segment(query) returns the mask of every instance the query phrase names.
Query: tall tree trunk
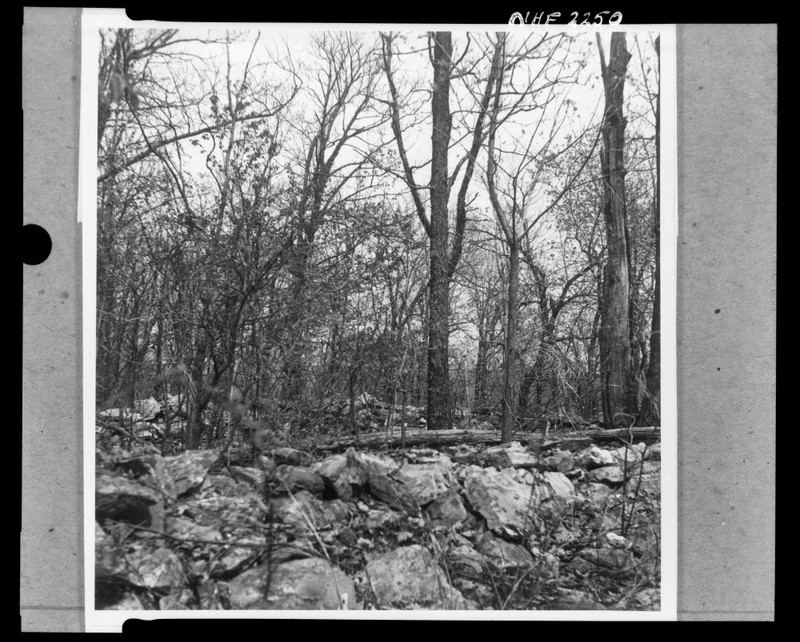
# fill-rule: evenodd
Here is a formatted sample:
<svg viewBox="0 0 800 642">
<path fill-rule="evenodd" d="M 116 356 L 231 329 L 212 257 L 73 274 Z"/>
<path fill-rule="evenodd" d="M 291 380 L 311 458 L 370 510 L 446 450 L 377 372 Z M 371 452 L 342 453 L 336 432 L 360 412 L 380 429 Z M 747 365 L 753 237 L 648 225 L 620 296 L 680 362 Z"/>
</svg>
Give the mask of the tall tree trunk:
<svg viewBox="0 0 800 642">
<path fill-rule="evenodd" d="M 432 134 L 430 224 L 430 279 L 428 369 L 428 400 L 427 411 L 428 427 L 433 430 L 448 429 L 452 427 L 451 397 L 449 375 L 449 306 L 448 207 L 448 154 L 451 126 L 449 95 L 452 58 L 452 42 L 450 32 L 438 32 L 433 35 L 434 47 L 433 57 L 434 79 L 432 102 Z"/>
<path fill-rule="evenodd" d="M 604 398 L 604 418 L 611 428 L 630 424 L 635 408 L 630 336 L 630 262 L 627 236 L 624 152 L 626 123 L 623 113 L 625 76 L 630 55 L 626 48 L 625 33 L 616 32 L 611 35 L 609 62 L 606 66 L 598 35 L 606 103 L 602 132 L 603 139 L 602 162 L 604 202 L 603 210 L 606 225 L 607 259 L 604 276 L 603 311 L 600 335 Z"/>
<path fill-rule="evenodd" d="M 516 423 L 518 398 L 517 355 L 517 330 L 519 311 L 518 295 L 519 283 L 519 245 L 515 242 L 510 245 L 509 268 L 508 301 L 504 371 L 503 410 L 502 417 L 501 442 L 505 443 L 511 440 Z"/>
<path fill-rule="evenodd" d="M 661 284 L 660 273 L 660 86 L 656 99 L 655 116 L 656 168 L 656 179 L 654 199 L 654 226 L 655 248 L 654 285 L 654 296 L 650 340 L 650 351 L 646 379 L 647 393 L 643 402 L 640 414 L 640 423 L 647 425 L 660 425 L 660 356 L 661 352 L 660 333 Z M 655 43 L 659 66 L 659 83 L 660 81 L 660 41 L 657 37 Z"/>
<path fill-rule="evenodd" d="M 525 419 L 530 419 L 530 396 L 534 385 L 536 381 L 536 374 L 538 371 L 539 354 L 538 351 L 534 364 L 524 369 L 520 384 L 520 389 L 518 411 L 520 418 Z"/>
<path fill-rule="evenodd" d="M 542 394 L 547 371 L 553 369 L 552 358 L 552 352 L 556 344 L 555 329 L 555 319 L 548 319 L 544 324 L 534 364 L 525 370 L 520 389 L 520 406 L 518 411 L 520 416 L 531 417 L 530 397 L 532 390 L 536 391 L 535 397 L 536 401 L 533 410 L 533 415 L 539 417 L 544 410 Z M 551 361 L 548 369 L 547 360 Z"/>
<path fill-rule="evenodd" d="M 488 409 L 489 403 L 488 395 L 489 369 L 489 355 L 493 344 L 496 321 L 496 310 L 487 303 L 484 308 L 479 311 L 477 349 L 474 385 L 474 409 L 479 412 Z"/>
<path fill-rule="evenodd" d="M 298 242 L 296 262 L 290 271 L 293 277 L 291 309 L 287 319 L 286 330 L 291 345 L 288 352 L 284 366 L 284 376 L 283 399 L 288 402 L 296 402 L 301 399 L 305 383 L 305 346 L 307 335 L 306 323 L 308 312 L 306 303 L 308 286 L 308 275 L 310 270 L 312 250 L 314 235 L 306 233 L 304 238 Z"/>
<path fill-rule="evenodd" d="M 489 342 L 486 337 L 484 328 L 480 328 L 479 333 L 475 372 L 475 379 L 474 406 L 476 411 L 483 410 L 487 402 L 486 387 L 489 372 L 488 367 L 488 360 Z"/>
</svg>

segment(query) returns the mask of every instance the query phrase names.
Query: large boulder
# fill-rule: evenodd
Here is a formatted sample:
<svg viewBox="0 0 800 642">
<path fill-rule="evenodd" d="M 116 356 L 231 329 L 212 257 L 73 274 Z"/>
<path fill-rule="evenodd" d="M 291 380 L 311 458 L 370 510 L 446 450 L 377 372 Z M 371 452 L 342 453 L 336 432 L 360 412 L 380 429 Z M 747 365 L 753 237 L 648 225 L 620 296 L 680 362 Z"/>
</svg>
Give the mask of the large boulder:
<svg viewBox="0 0 800 642">
<path fill-rule="evenodd" d="M 406 485 L 391 477 L 378 471 L 372 471 L 369 475 L 369 481 L 368 486 L 370 494 L 375 498 L 393 508 L 397 508 L 402 510 L 413 516 L 420 515 L 420 506 L 416 498 L 410 491 Z"/>
<path fill-rule="evenodd" d="M 449 467 L 437 461 L 436 463 L 424 463 L 406 464 L 395 473 L 393 478 L 405 486 L 405 488 L 419 506 L 424 506 L 432 502 L 447 491 L 455 482 L 451 472 L 452 463 Z"/>
<path fill-rule="evenodd" d="M 512 475 L 499 473 L 490 469 L 471 467 L 466 474 L 464 485 L 467 498 L 474 510 L 484 517 L 489 528 L 496 533 L 513 539 L 522 537 L 531 531 L 533 525 L 532 518 L 533 512 L 542 500 L 549 496 L 549 490 L 537 484 L 529 485 L 516 481 Z"/>
</svg>

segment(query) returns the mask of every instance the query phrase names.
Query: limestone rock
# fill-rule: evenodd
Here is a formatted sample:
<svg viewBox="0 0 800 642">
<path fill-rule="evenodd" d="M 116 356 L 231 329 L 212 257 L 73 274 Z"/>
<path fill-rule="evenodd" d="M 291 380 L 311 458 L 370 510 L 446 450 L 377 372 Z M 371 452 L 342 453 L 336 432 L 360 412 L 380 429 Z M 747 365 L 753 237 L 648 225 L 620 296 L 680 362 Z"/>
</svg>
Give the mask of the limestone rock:
<svg viewBox="0 0 800 642">
<path fill-rule="evenodd" d="M 419 545 L 412 545 L 399 548 L 369 562 L 364 570 L 358 576 L 374 594 L 375 601 L 384 608 L 411 609 L 461 609 L 469 607 L 467 602 L 458 590 L 451 586 L 446 575 L 428 550 Z"/>
<path fill-rule="evenodd" d="M 334 455 L 312 466 L 313 470 L 323 479 L 326 497 L 338 498 L 344 501 L 350 501 L 357 490 L 366 485 L 367 479 L 367 474 L 363 467 L 356 451 L 351 448 L 343 455 Z"/>
<path fill-rule="evenodd" d="M 575 490 L 572 483 L 563 472 L 545 472 L 543 475 L 553 492 L 555 496 L 567 498 L 575 497 Z"/>
<path fill-rule="evenodd" d="M 447 528 L 457 525 L 467 519 L 468 515 L 458 492 L 455 488 L 451 488 L 444 493 L 438 496 L 425 510 L 425 514 L 434 526 L 443 526 Z"/>
<path fill-rule="evenodd" d="M 633 553 L 627 550 L 621 549 L 605 545 L 607 546 L 589 548 L 583 549 L 578 555 L 579 558 L 588 562 L 596 567 L 600 567 L 617 572 L 624 572 L 630 569 L 635 563 L 635 559 Z"/>
<path fill-rule="evenodd" d="M 174 481 L 176 496 L 180 497 L 186 495 L 201 486 L 209 470 L 220 458 L 220 451 L 213 449 L 205 450 L 190 450 L 180 455 L 164 458 L 165 467 Z"/>
<path fill-rule="evenodd" d="M 369 481 L 368 486 L 370 494 L 377 499 L 385 503 L 392 508 L 399 508 L 411 515 L 416 516 L 420 514 L 420 507 L 416 499 L 406 486 L 388 475 L 382 473 L 377 470 L 373 470 L 369 475 Z"/>
<path fill-rule="evenodd" d="M 127 576 L 127 562 L 120 546 L 115 546 L 112 540 L 103 530 L 98 523 L 95 523 L 95 575 L 101 582 L 104 577 L 109 579 L 117 577 L 123 578 Z"/>
<path fill-rule="evenodd" d="M 181 586 L 185 580 L 185 574 L 180 558 L 168 548 L 161 547 L 153 551 L 138 549 L 126 556 L 132 569 L 131 581 L 141 587 L 153 589 L 170 589 Z"/>
<path fill-rule="evenodd" d="M 112 605 L 105 607 L 105 610 L 146 610 L 140 599 L 133 593 L 125 593 L 121 599 Z"/>
<path fill-rule="evenodd" d="M 488 448 L 482 455 L 485 466 L 493 466 L 499 469 L 511 467 L 516 468 L 533 468 L 538 462 L 536 455 L 518 442 L 510 442 L 510 443 Z"/>
<path fill-rule="evenodd" d="M 587 593 L 572 589 L 559 588 L 557 598 L 552 602 L 547 605 L 547 609 L 560 610 L 606 610 L 606 607 L 598 602 Z"/>
<path fill-rule="evenodd" d="M 589 470 L 603 466 L 614 465 L 616 461 L 609 451 L 594 445 L 580 452 L 576 459 L 577 464 Z"/>
<path fill-rule="evenodd" d="M 272 456 L 276 464 L 285 464 L 293 466 L 310 467 L 314 462 L 314 458 L 309 453 L 288 447 L 280 447 L 272 449 Z"/>
<path fill-rule="evenodd" d="M 234 576 L 247 566 L 253 562 L 266 545 L 266 537 L 259 535 L 255 535 L 247 538 L 244 538 L 236 543 L 243 544 L 251 544 L 255 546 L 232 546 L 219 557 L 213 564 L 210 571 L 210 577 L 225 579 Z"/>
<path fill-rule="evenodd" d="M 140 482 L 113 475 L 100 474 L 96 476 L 95 495 L 95 518 L 100 522 L 107 520 L 123 522 L 148 527 L 153 523 L 152 507 L 161 502 L 161 497 L 158 492 Z"/>
<path fill-rule="evenodd" d="M 264 455 L 259 455 L 257 461 L 257 465 L 260 470 L 264 471 L 266 479 L 273 479 L 277 472 L 277 466 L 273 459 Z"/>
<path fill-rule="evenodd" d="M 199 496 L 188 499 L 184 503 L 192 520 L 198 525 L 220 528 L 225 525 L 236 524 L 245 524 L 255 519 L 263 519 L 263 504 L 257 494 L 253 492 L 248 492 L 240 496 L 234 496 L 214 493 L 203 496 Z"/>
<path fill-rule="evenodd" d="M 195 539 L 209 541 L 222 541 L 223 537 L 220 531 L 213 527 L 200 525 L 191 520 L 179 517 L 169 517 L 165 519 L 165 530 L 168 534 L 181 539 Z"/>
<path fill-rule="evenodd" d="M 640 609 L 647 610 L 659 610 L 661 599 L 660 589 L 656 588 L 647 588 L 649 589 L 644 589 L 635 594 L 634 599 L 638 604 Z"/>
<path fill-rule="evenodd" d="M 281 610 L 352 610 L 357 609 L 355 589 L 353 582 L 339 568 L 320 558 L 306 558 L 285 562 L 270 570 L 266 565 L 246 571 L 229 582 L 231 606 L 236 609 Z"/>
<path fill-rule="evenodd" d="M 480 579 L 484 577 L 487 563 L 485 557 L 471 546 L 463 544 L 449 548 L 447 555 L 448 560 L 452 573 L 462 577 L 474 579 Z"/>
<path fill-rule="evenodd" d="M 393 478 L 402 484 L 418 505 L 425 506 L 447 491 L 455 481 L 450 471 L 451 466 L 447 467 L 438 463 L 423 463 L 407 464 L 394 473 Z"/>
<path fill-rule="evenodd" d="M 626 459 L 628 467 L 629 467 L 642 461 L 643 455 L 646 449 L 646 445 L 643 443 L 638 443 L 626 447 L 624 446 L 609 451 L 617 464 L 621 467 L 625 465 Z"/>
<path fill-rule="evenodd" d="M 581 486 L 581 494 L 585 496 L 592 504 L 602 505 L 610 495 L 612 495 L 615 491 L 605 484 L 597 482 L 590 482 L 587 484 Z"/>
<path fill-rule="evenodd" d="M 661 461 L 661 443 L 659 442 L 648 447 L 648 448 L 644 454 L 644 461 Z"/>
<path fill-rule="evenodd" d="M 542 459 L 542 464 L 545 469 L 549 471 L 554 471 L 562 473 L 567 473 L 575 467 L 575 459 L 571 452 L 558 449 L 556 449 Z"/>
<path fill-rule="evenodd" d="M 621 485 L 624 481 L 624 475 L 623 470 L 618 466 L 614 465 L 610 465 L 590 470 L 587 474 L 587 479 L 591 481 L 604 483 L 613 486 Z"/>
<path fill-rule="evenodd" d="M 151 397 L 147 399 L 134 401 L 134 409 L 141 417 L 141 419 L 146 421 L 152 419 L 161 411 L 161 407 L 158 401 L 155 398 Z"/>
<path fill-rule="evenodd" d="M 538 505 L 542 498 L 536 487 L 517 482 L 510 476 L 488 470 L 474 467 L 467 472 L 464 486 L 466 491 L 467 498 L 474 509 L 483 516 L 491 530 L 502 535 L 507 535 L 512 538 L 522 536 L 532 528 L 532 512 Z"/>
<path fill-rule="evenodd" d="M 294 527 L 301 533 L 309 533 L 335 523 L 345 521 L 349 515 L 349 511 L 343 503 L 325 502 L 318 499 L 307 491 L 302 490 L 290 496 L 273 498 L 270 502 L 274 517 Z"/>
<path fill-rule="evenodd" d="M 95 491 L 97 501 L 116 498 L 124 496 L 140 499 L 144 502 L 149 505 L 157 503 L 161 498 L 158 492 L 147 485 L 138 481 L 128 479 L 124 477 L 107 474 L 96 475 Z"/>
<path fill-rule="evenodd" d="M 351 449 L 345 454 L 348 461 L 363 468 L 366 473 L 368 479 L 374 474 L 379 474 L 383 476 L 390 476 L 402 466 L 390 458 L 376 455 L 369 453 L 356 453 Z"/>
<path fill-rule="evenodd" d="M 526 569 L 534 564 L 533 556 L 522 545 L 509 542 L 495 536 L 490 532 L 486 532 L 483 536 L 479 538 L 476 544 L 477 550 L 485 556 L 487 561 L 494 567 L 501 570 L 514 569 Z"/>
<path fill-rule="evenodd" d="M 230 469 L 235 476 L 236 480 L 247 483 L 257 489 L 262 489 L 267 476 L 266 471 L 260 468 L 236 466 L 231 465 Z"/>
<path fill-rule="evenodd" d="M 279 483 L 275 487 L 276 492 L 281 494 L 286 493 L 293 493 L 301 490 L 305 490 L 319 498 L 323 497 L 324 487 L 324 482 L 322 477 L 310 468 L 290 465 L 278 465 L 276 477 Z"/>
</svg>

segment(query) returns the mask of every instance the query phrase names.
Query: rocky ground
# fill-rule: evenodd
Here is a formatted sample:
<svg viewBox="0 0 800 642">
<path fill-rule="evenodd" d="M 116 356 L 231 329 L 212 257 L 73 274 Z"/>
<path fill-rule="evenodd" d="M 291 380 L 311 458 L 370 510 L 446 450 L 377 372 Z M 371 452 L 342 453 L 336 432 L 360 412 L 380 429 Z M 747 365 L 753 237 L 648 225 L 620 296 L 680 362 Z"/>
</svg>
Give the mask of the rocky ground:
<svg viewBox="0 0 800 642">
<path fill-rule="evenodd" d="M 352 448 L 334 455 L 281 446 L 248 458 L 241 451 L 236 460 L 214 448 L 164 457 L 151 445 L 108 448 L 99 425 L 96 484 L 96 607 L 102 609 L 489 609 L 650 610 L 660 608 L 660 445 L 641 443 L 604 448 L 594 445 L 568 448 L 560 443 L 499 445 L 463 444 L 378 452 Z"/>
</svg>

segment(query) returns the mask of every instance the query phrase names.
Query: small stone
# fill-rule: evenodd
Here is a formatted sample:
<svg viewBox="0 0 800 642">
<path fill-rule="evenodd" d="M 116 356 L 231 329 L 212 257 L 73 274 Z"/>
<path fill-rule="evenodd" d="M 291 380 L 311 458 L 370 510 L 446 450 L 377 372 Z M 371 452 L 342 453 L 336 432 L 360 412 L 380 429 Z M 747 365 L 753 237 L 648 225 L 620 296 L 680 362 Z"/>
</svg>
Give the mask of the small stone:
<svg viewBox="0 0 800 642">
<path fill-rule="evenodd" d="M 575 496 L 575 490 L 571 481 L 562 472 L 544 472 L 543 476 L 555 495 L 561 497 L 570 498 Z"/>
<path fill-rule="evenodd" d="M 292 493 L 301 490 L 305 490 L 319 498 L 323 497 L 324 487 L 324 482 L 322 477 L 310 468 L 290 465 L 279 465 L 277 471 L 276 477 L 280 484 L 276 488 L 276 492 L 281 493 L 285 492 Z"/>
<path fill-rule="evenodd" d="M 635 594 L 634 598 L 636 602 L 638 602 L 640 608 L 644 610 L 656 610 L 660 609 L 661 597 L 660 589 L 656 588 L 647 588 L 649 589 L 644 589 Z"/>
<path fill-rule="evenodd" d="M 267 475 L 264 469 L 259 468 L 235 466 L 230 466 L 230 469 L 235 476 L 236 480 L 247 483 L 258 489 L 263 488 Z"/>
<path fill-rule="evenodd" d="M 614 465 L 616 461 L 609 451 L 602 449 L 595 445 L 593 445 L 587 449 L 582 451 L 576 458 L 576 463 L 584 467 L 588 470 L 604 466 Z"/>
<path fill-rule="evenodd" d="M 163 458 L 166 469 L 174 481 L 175 493 L 178 498 L 188 494 L 201 486 L 209 470 L 220 458 L 220 451 L 213 449 L 205 450 L 190 450 L 180 455 Z"/>
<path fill-rule="evenodd" d="M 280 447 L 272 449 L 272 456 L 276 464 L 285 464 L 293 466 L 308 467 L 313 464 L 314 458 L 308 453 L 289 447 Z"/>
<path fill-rule="evenodd" d="M 557 598 L 552 602 L 547 605 L 547 609 L 560 610 L 606 610 L 605 606 L 596 601 L 593 597 L 586 593 L 572 589 L 559 588 Z"/>
<path fill-rule="evenodd" d="M 167 589 L 179 586 L 185 581 L 183 566 L 179 557 L 169 549 L 162 547 L 152 551 L 140 549 L 126 556 L 134 572 L 131 576 L 132 581 L 139 586 L 152 589 Z"/>
<path fill-rule="evenodd" d="M 462 502 L 458 492 L 453 487 L 441 495 L 425 509 L 425 514 L 434 526 L 452 527 L 462 522 L 467 519 L 468 514 Z"/>
<path fill-rule="evenodd" d="M 486 556 L 487 561 L 500 570 L 523 568 L 527 568 L 533 565 L 534 561 L 530 553 L 521 545 L 505 541 L 487 532 L 477 541 L 477 549 Z"/>
<path fill-rule="evenodd" d="M 590 470 L 587 475 L 587 479 L 591 481 L 600 482 L 613 486 L 620 486 L 624 481 L 624 474 L 621 468 L 615 465 L 610 465 Z"/>
<path fill-rule="evenodd" d="M 573 469 L 575 465 L 574 456 L 568 451 L 557 449 L 553 451 L 546 457 L 542 459 L 542 465 L 546 470 L 566 473 Z"/>
</svg>

